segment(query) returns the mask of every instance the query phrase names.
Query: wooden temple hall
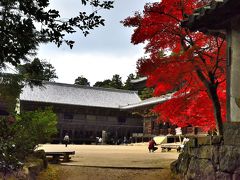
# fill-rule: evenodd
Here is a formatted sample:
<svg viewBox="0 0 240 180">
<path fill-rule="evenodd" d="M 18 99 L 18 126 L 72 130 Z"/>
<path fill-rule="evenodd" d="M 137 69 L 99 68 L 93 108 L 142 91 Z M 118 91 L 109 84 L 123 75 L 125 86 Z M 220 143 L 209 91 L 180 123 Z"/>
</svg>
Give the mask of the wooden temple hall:
<svg viewBox="0 0 240 180">
<path fill-rule="evenodd" d="M 132 104 L 137 104 L 142 102 L 136 91 L 128 91 L 124 90 L 100 88 L 84 86 L 65 84 L 60 83 L 46 82 L 43 87 L 33 87 L 32 89 L 29 87 L 25 87 L 20 97 L 20 105 L 21 111 L 30 111 L 51 106 L 57 115 L 58 119 L 58 134 L 54 141 L 56 142 L 61 142 L 65 134 L 68 133 L 72 141 L 76 143 L 87 143 L 94 142 L 97 137 L 102 137 L 104 132 L 106 132 L 108 141 L 116 142 L 116 141 L 125 137 L 129 139 L 134 133 L 143 133 L 143 118 L 139 115 L 135 115 L 130 111 L 125 110 L 125 108 Z"/>
</svg>

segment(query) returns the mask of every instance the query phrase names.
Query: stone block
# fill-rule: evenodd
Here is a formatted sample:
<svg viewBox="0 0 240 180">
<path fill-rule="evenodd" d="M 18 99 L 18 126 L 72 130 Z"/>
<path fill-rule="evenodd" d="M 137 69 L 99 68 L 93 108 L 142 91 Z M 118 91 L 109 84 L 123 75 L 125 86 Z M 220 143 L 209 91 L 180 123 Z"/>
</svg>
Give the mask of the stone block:
<svg viewBox="0 0 240 180">
<path fill-rule="evenodd" d="M 216 145 L 220 145 L 222 143 L 223 139 L 223 137 L 222 136 L 218 136 L 214 135 L 216 136 L 212 136 L 211 140 L 211 144 Z"/>
<path fill-rule="evenodd" d="M 236 174 L 240 174 L 240 167 L 239 167 L 233 172 Z"/>
<path fill-rule="evenodd" d="M 232 180 L 232 179 L 231 176 L 232 178 L 231 174 L 222 172 L 216 172 L 216 180 Z"/>
<path fill-rule="evenodd" d="M 229 123 L 224 123 L 224 135 L 223 137 L 224 141 L 224 145 L 229 145 L 240 146 L 240 122 L 227 122 Z"/>
<path fill-rule="evenodd" d="M 214 180 L 216 179 L 216 175 L 214 167 L 211 161 L 206 159 L 200 159 L 192 158 L 190 161 L 189 167 L 187 173 L 185 177 L 186 179 L 203 180 Z"/>
<path fill-rule="evenodd" d="M 213 157 L 213 146 L 209 145 L 204 145 L 206 146 L 201 146 L 198 148 L 198 152 L 197 157 L 201 159 L 207 159 L 211 160 Z"/>
<path fill-rule="evenodd" d="M 212 149 L 212 160 L 215 167 L 215 169 L 219 169 L 219 165 L 220 153 L 219 152 L 220 146 L 216 145 L 214 145 Z"/>
<path fill-rule="evenodd" d="M 198 141 L 198 145 L 210 145 L 211 143 L 211 136 L 203 136 L 201 137 L 197 137 Z"/>
<path fill-rule="evenodd" d="M 185 175 L 187 173 L 189 165 L 191 158 L 191 156 L 187 153 L 182 153 L 179 155 L 178 162 L 179 160 L 178 165 L 178 172 L 183 175 Z"/>
<path fill-rule="evenodd" d="M 47 161 L 46 155 L 44 150 L 36 150 L 38 151 L 34 151 L 33 156 L 35 157 L 43 160 L 44 168 L 47 168 L 48 164 L 48 159 Z"/>
<path fill-rule="evenodd" d="M 198 139 L 195 137 L 191 137 L 186 145 L 191 148 L 195 148 L 198 147 Z"/>
<path fill-rule="evenodd" d="M 240 180 L 240 174 L 233 174 L 232 179 L 233 180 Z"/>
<path fill-rule="evenodd" d="M 187 151 L 188 149 L 188 154 L 193 157 L 197 157 L 198 155 L 199 148 L 188 148 Z"/>
<path fill-rule="evenodd" d="M 40 164 L 35 163 L 37 164 L 32 164 L 32 165 L 28 167 L 29 171 L 29 176 L 30 178 L 28 179 L 34 179 L 32 180 L 36 179 L 37 175 L 44 169 L 43 164 L 39 163 Z"/>
<path fill-rule="evenodd" d="M 232 179 L 235 180 L 239 180 L 240 178 L 240 167 L 236 169 L 233 174 Z"/>
<path fill-rule="evenodd" d="M 174 161 L 170 164 L 171 173 L 172 171 L 174 174 L 178 174 L 179 172 L 178 168 L 179 166 L 179 160 L 178 159 Z"/>
<path fill-rule="evenodd" d="M 220 148 L 220 152 L 219 156 L 220 160 L 219 165 L 220 163 L 220 171 L 222 171 L 232 173 L 237 169 L 240 167 L 240 148 L 235 146 L 221 146 Z"/>
</svg>

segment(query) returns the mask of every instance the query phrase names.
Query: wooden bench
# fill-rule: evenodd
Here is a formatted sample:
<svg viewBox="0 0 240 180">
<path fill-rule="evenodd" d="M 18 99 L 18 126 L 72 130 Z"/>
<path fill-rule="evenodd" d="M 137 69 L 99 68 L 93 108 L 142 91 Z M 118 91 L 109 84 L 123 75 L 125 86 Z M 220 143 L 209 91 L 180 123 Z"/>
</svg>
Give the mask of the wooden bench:
<svg viewBox="0 0 240 180">
<path fill-rule="evenodd" d="M 46 157 L 48 156 L 52 156 L 52 163 L 58 163 L 60 162 L 60 158 L 64 159 L 63 160 L 63 162 L 69 162 L 71 158 L 70 155 L 74 155 L 75 153 L 75 151 L 65 151 L 61 152 L 45 152 Z"/>
<path fill-rule="evenodd" d="M 161 144 L 161 147 L 162 151 L 167 151 L 165 150 L 170 151 L 172 149 L 176 149 L 179 153 L 181 149 L 181 143 L 163 143 L 165 144 Z"/>
</svg>

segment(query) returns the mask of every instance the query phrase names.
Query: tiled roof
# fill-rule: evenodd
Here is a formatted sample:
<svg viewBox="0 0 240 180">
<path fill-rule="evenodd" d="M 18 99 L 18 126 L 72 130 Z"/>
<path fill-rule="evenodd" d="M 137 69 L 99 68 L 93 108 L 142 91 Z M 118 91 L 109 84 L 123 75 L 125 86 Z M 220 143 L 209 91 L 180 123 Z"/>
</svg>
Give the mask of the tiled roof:
<svg viewBox="0 0 240 180">
<path fill-rule="evenodd" d="M 141 101 L 139 97 L 135 91 L 130 91 L 114 89 L 100 88 L 84 86 L 66 84 L 58 83 L 46 82 L 43 87 L 35 87 L 32 89 L 29 87 L 25 87 L 22 92 L 20 96 L 20 101 L 26 101 L 43 102 L 61 104 L 75 105 L 84 106 L 101 107 L 114 108 L 118 108 L 125 105 L 137 103 Z"/>
<path fill-rule="evenodd" d="M 210 4 L 201 8 L 197 9 L 194 13 L 184 20 L 182 22 L 182 26 L 187 27 L 191 30 L 194 31 L 198 30 L 203 31 L 205 31 L 209 29 L 214 29 L 212 30 L 219 29 L 224 29 L 229 26 L 228 21 L 230 19 L 235 16 L 240 14 L 239 7 L 240 9 L 240 1 L 238 0 L 213 0 Z"/>
<path fill-rule="evenodd" d="M 172 98 L 172 94 L 168 94 L 158 97 L 153 97 L 142 101 L 134 104 L 129 104 L 128 106 L 124 106 L 119 109 L 125 110 L 137 108 L 149 106 L 153 106 L 157 104 L 162 103 Z"/>
</svg>

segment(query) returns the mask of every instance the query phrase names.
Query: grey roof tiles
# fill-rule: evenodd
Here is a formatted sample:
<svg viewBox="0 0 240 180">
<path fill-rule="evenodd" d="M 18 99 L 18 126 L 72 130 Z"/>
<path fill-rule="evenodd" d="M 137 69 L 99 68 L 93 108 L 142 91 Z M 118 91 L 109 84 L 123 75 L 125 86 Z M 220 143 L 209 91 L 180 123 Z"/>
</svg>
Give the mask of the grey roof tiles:
<svg viewBox="0 0 240 180">
<path fill-rule="evenodd" d="M 20 96 L 20 101 L 26 101 L 41 102 L 61 104 L 75 105 L 84 106 L 100 107 L 113 108 L 118 108 L 121 106 L 125 106 L 131 104 L 139 103 L 141 101 L 139 97 L 135 91 L 130 91 L 114 89 L 100 88 L 84 86 L 65 84 L 60 83 L 46 82 L 43 87 L 33 87 L 33 90 L 29 87 L 25 87 L 22 92 Z"/>
<path fill-rule="evenodd" d="M 187 27 L 191 30 L 194 31 L 198 30 L 202 31 L 206 31 L 208 29 L 224 29 L 228 27 L 229 25 L 227 21 L 233 17 L 240 14 L 239 11 L 240 5 L 240 1 L 238 0 L 212 0 L 211 3 L 205 6 L 198 9 L 196 9 L 194 13 L 184 20 L 182 22 L 182 26 Z"/>
</svg>

